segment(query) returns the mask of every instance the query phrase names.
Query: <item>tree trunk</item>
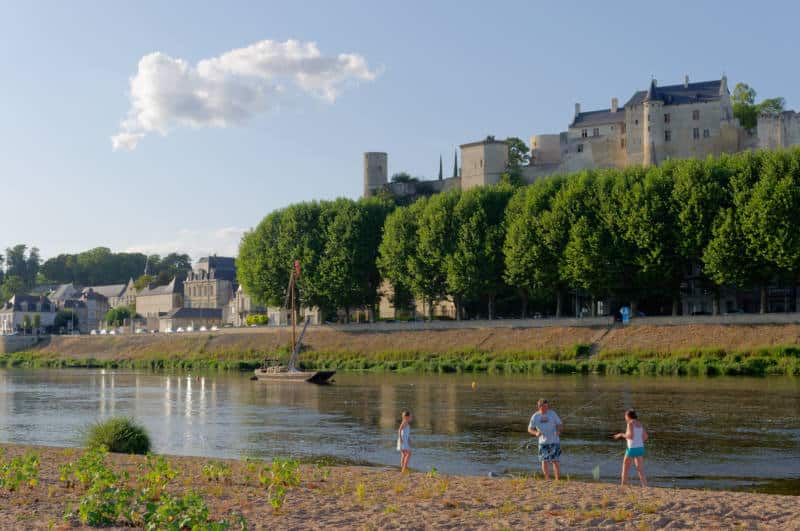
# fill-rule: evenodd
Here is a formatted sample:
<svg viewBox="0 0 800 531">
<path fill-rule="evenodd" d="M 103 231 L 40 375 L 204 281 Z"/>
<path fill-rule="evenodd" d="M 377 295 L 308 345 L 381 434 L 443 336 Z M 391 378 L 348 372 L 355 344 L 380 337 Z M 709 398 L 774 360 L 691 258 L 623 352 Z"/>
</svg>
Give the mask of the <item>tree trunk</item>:
<svg viewBox="0 0 800 531">
<path fill-rule="evenodd" d="M 712 303 L 712 315 L 717 316 L 720 314 L 720 300 L 719 291 L 715 290 Z"/>
<path fill-rule="evenodd" d="M 454 302 L 456 318 L 457 322 L 462 320 L 462 307 L 461 298 L 459 297 L 454 297 Z"/>
<path fill-rule="evenodd" d="M 591 296 L 591 301 L 590 316 L 594 318 L 595 317 L 597 317 L 597 301 L 595 296 Z"/>
<path fill-rule="evenodd" d="M 636 300 L 632 300 L 631 302 L 630 300 L 630 319 L 633 319 L 637 317 L 638 304 Z"/>
<path fill-rule="evenodd" d="M 489 298 L 488 307 L 488 319 L 493 321 L 494 317 L 494 296 L 490 296 Z"/>
<path fill-rule="evenodd" d="M 766 285 L 760 285 L 760 313 L 763 314 L 767 313 L 767 289 Z"/>
<path fill-rule="evenodd" d="M 556 296 L 556 313 L 555 317 L 559 319 L 562 315 L 563 297 L 561 290 L 558 290 Z"/>
<path fill-rule="evenodd" d="M 680 301 L 679 297 L 677 296 L 673 296 L 672 301 L 672 312 L 671 314 L 674 318 L 674 316 L 678 316 Z"/>
<path fill-rule="evenodd" d="M 528 298 L 526 294 L 522 292 L 521 297 L 521 319 L 525 319 L 527 316 Z"/>
<path fill-rule="evenodd" d="M 433 321 L 433 317 L 434 309 L 433 299 L 430 299 L 428 305 L 428 320 L 432 322 Z"/>
</svg>

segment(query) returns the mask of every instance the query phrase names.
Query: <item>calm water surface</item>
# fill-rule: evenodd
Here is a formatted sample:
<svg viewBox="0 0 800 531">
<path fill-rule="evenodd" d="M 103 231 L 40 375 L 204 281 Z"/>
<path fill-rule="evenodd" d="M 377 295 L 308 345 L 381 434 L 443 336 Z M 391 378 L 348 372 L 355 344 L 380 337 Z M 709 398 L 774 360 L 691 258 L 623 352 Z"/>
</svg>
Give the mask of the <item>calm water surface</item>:
<svg viewBox="0 0 800 531">
<path fill-rule="evenodd" d="M 338 374 L 334 385 L 280 384 L 249 381 L 249 374 L 176 374 L 118 370 L 0 370 L 0 442 L 64 446 L 79 445 L 81 430 L 96 419 L 114 415 L 131 415 L 147 425 L 158 453 L 219 457 L 330 456 L 378 464 L 396 464 L 395 435 L 401 409 L 412 409 L 415 418 L 412 428 L 413 468 L 426 470 L 433 466 L 445 473 L 484 475 L 489 472 L 530 472 L 535 468 L 535 445 L 525 431 L 537 397 L 545 396 L 564 421 L 562 473 L 580 479 L 590 478 L 593 467 L 600 466 L 602 481 L 616 481 L 624 442 L 611 440 L 611 433 L 624 430 L 623 410 L 635 406 L 650 435 L 645 466 L 653 484 L 711 488 L 736 488 L 800 494 L 800 379 L 700 378 L 652 378 L 584 376 L 548 376 L 540 377 L 367 374 Z"/>
</svg>

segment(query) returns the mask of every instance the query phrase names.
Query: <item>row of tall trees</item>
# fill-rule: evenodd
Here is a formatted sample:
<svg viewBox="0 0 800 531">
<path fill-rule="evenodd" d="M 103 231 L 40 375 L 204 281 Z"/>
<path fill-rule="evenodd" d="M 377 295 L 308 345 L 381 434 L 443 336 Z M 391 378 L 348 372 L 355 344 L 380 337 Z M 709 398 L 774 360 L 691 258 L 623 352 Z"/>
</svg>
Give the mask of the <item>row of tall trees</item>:
<svg viewBox="0 0 800 531">
<path fill-rule="evenodd" d="M 174 276 L 184 280 L 191 267 L 191 260 L 187 254 L 171 253 L 163 257 L 156 255 L 146 255 L 142 253 L 115 253 L 105 247 L 98 247 L 76 254 L 61 254 L 44 262 L 41 267 L 42 276 L 50 282 L 59 283 L 74 282 L 81 285 L 98 285 L 126 283 L 130 278 L 137 279 L 145 274 L 145 266 L 147 269 L 148 283 L 167 284 Z"/>
<path fill-rule="evenodd" d="M 0 299 L 4 302 L 17 294 L 24 293 L 35 286 L 40 268 L 41 261 L 39 250 L 35 247 L 28 248 L 25 244 L 18 244 L 12 247 L 6 248 L 4 256 L 0 253 Z M 3 264 L 5 264 L 5 269 L 3 272 Z"/>
<path fill-rule="evenodd" d="M 247 292 L 268 305 L 282 305 L 292 261 L 298 258 L 304 271 L 298 283 L 303 303 L 328 310 L 375 305 L 382 279 L 392 284 L 396 306 L 403 306 L 417 298 L 429 307 L 446 298 L 453 298 L 458 318 L 477 314 L 494 317 L 499 302 L 516 314 L 529 315 L 529 306 L 558 315 L 564 313 L 566 296 L 577 292 L 593 301 L 604 300 L 636 308 L 642 301 L 660 301 L 666 312 L 678 313 L 681 291 L 690 272 L 700 270 L 698 281 L 711 293 L 719 294 L 721 287 L 761 288 L 761 310 L 766 311 L 766 285 L 778 281 L 797 285 L 800 274 L 800 148 L 789 151 L 758 151 L 698 160 L 668 161 L 658 167 L 598 170 L 546 178 L 528 186 L 515 186 L 511 178 L 499 185 L 433 195 L 406 206 L 396 206 L 386 199 L 300 203 L 272 213 L 242 239 L 238 263 L 239 277 Z"/>
<path fill-rule="evenodd" d="M 237 262 L 237 275 L 246 292 L 263 304 L 282 306 L 285 301 L 290 271 L 294 260 L 298 260 L 301 267 L 301 275 L 297 282 L 301 303 L 307 306 L 318 306 L 329 316 L 339 308 L 372 307 L 377 303 L 380 280 L 376 262 L 385 217 L 394 205 L 387 200 L 375 198 L 357 201 L 346 199 L 295 204 L 267 215 L 257 227 L 243 236 Z"/>
<path fill-rule="evenodd" d="M 698 160 L 670 161 L 658 167 L 590 171 L 544 179 L 532 185 L 514 189 L 506 185 L 445 193 L 396 210 L 387 219 L 378 262 L 382 275 L 396 287 L 402 287 L 429 302 L 452 296 L 459 316 L 465 301 L 486 303 L 486 313 L 491 319 L 496 296 L 515 290 L 525 315 L 528 300 L 551 301 L 557 315 L 562 314 L 564 295 L 579 290 L 593 299 L 610 299 L 636 307 L 642 299 L 672 300 L 672 312 L 677 314 L 681 286 L 693 265 L 700 265 L 709 290 L 718 292 L 722 285 L 761 289 L 761 311 L 766 311 L 766 284 L 778 280 L 796 283 L 800 276 L 800 159 L 800 151 L 765 151 Z"/>
</svg>

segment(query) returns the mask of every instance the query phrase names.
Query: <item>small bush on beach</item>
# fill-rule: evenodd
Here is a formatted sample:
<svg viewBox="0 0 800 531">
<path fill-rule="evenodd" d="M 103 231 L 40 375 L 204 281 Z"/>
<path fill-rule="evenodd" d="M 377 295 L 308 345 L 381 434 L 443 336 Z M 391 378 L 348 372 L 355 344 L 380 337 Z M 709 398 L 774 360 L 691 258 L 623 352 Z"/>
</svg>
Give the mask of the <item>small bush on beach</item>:
<svg viewBox="0 0 800 531">
<path fill-rule="evenodd" d="M 90 427 L 87 433 L 85 443 L 87 447 L 91 448 L 103 446 L 109 451 L 118 453 L 139 454 L 146 454 L 150 449 L 150 439 L 144 427 L 129 417 L 114 417 L 97 423 Z"/>
<path fill-rule="evenodd" d="M 39 458 L 37 454 L 33 453 L 29 453 L 21 457 L 17 457 L 8 462 L 4 462 L 0 453 L 0 486 L 6 489 L 10 492 L 17 491 L 21 485 L 25 485 L 31 488 L 38 486 L 39 468 Z"/>
</svg>

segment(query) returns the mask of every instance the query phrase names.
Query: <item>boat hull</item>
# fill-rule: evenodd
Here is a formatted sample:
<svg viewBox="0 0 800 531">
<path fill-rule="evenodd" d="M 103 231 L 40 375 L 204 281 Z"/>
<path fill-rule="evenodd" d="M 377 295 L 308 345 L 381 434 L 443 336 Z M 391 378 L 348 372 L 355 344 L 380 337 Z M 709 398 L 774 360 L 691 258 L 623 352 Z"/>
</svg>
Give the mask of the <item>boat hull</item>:
<svg viewBox="0 0 800 531">
<path fill-rule="evenodd" d="M 254 371 L 255 376 L 259 381 L 282 382 L 306 382 L 320 384 L 327 383 L 336 371 L 300 371 L 272 372 L 259 368 Z"/>
</svg>

